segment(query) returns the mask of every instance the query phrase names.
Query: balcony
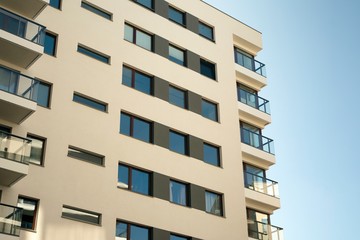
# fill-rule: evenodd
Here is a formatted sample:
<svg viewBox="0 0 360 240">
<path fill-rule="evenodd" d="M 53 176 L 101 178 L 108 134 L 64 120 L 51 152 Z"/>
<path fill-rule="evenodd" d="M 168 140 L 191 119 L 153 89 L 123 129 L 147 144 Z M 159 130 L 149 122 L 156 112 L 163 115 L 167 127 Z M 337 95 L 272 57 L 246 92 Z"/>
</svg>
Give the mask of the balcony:
<svg viewBox="0 0 360 240">
<path fill-rule="evenodd" d="M 37 99 L 39 82 L 36 80 L 27 76 L 23 75 L 18 72 L 0 66 L 0 118 L 9 121 L 19 124 L 22 122 L 34 112 L 35 112 L 37 105 L 36 101 Z"/>
<path fill-rule="evenodd" d="M 20 230 L 23 210 L 20 208 L 8 205 L 2 204 L 0 204 L 0 229 L 1 239 L 7 240 L 8 239 L 18 239 L 18 238 L 20 234 Z"/>
<path fill-rule="evenodd" d="M 43 9 L 49 4 L 49 0 L 25 0 L 27 1 L 21 0 L 10 0 L 12 1 L 4 0 L 0 0 L 1 5 L 10 10 L 18 13 L 26 17 L 33 19 L 39 14 L 40 14 Z"/>
<path fill-rule="evenodd" d="M 254 132 L 251 131 L 244 128 L 241 128 L 241 142 L 246 144 L 263 151 L 271 154 L 274 155 L 274 147 L 273 140 L 271 139 Z"/>
<path fill-rule="evenodd" d="M 31 140 L 0 131 L 0 185 L 6 186 L 10 186 L 19 180 L 27 175 L 31 148 Z"/>
<path fill-rule="evenodd" d="M 283 229 L 279 227 L 274 226 L 260 222 L 248 219 L 248 230 L 249 240 L 255 239 L 260 240 L 284 240 L 283 235 Z"/>
<path fill-rule="evenodd" d="M 265 64 L 262 63 L 254 59 L 254 57 L 247 53 L 237 48 L 235 48 L 235 62 L 240 65 L 260 75 L 264 77 L 266 77 L 266 73 Z"/>
<path fill-rule="evenodd" d="M 45 31 L 45 27 L 24 18 L 20 16 L 10 12 L 0 7 L 0 44 L 1 48 L 0 55 L 0 59 L 8 62 L 20 67 L 24 68 L 28 68 L 33 63 L 42 55 L 44 47 Z"/>
<path fill-rule="evenodd" d="M 248 172 L 244 172 L 245 192 L 246 203 L 248 208 L 258 209 L 263 212 L 271 213 L 275 210 L 280 208 L 280 204 L 278 187 L 278 183 L 274 181 Z"/>
</svg>

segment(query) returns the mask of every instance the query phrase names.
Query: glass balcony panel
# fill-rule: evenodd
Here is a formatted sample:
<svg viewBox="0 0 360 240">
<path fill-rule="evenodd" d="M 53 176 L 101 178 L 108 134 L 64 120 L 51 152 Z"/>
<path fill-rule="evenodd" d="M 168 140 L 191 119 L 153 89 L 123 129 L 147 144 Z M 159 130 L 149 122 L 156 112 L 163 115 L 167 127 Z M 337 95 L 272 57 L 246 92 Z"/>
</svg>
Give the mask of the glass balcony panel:
<svg viewBox="0 0 360 240">
<path fill-rule="evenodd" d="M 266 75 L 265 64 L 262 63 L 254 59 L 251 55 L 244 52 L 239 49 L 235 48 L 235 62 L 240 65 L 263 76 L 266 77 Z"/>
<path fill-rule="evenodd" d="M 2 204 L 0 204 L 0 233 L 18 236 L 20 235 L 20 231 L 22 216 L 22 211 L 24 211 L 20 208 L 10 206 Z"/>
<path fill-rule="evenodd" d="M 31 148 L 31 140 L 23 138 L 7 133 L 0 131 L 0 157 L 19 162 L 27 164 L 29 164 L 29 160 Z"/>
<path fill-rule="evenodd" d="M 269 101 L 245 90 L 238 87 L 238 101 L 239 101 L 247 105 L 257 109 L 265 113 L 270 114 L 270 112 Z"/>
<path fill-rule="evenodd" d="M 253 174 L 248 172 L 244 172 L 245 182 L 245 187 L 253 190 L 259 192 L 275 197 L 279 197 L 278 187 L 278 183 L 272 180 L 264 178 L 264 177 Z"/>
<path fill-rule="evenodd" d="M 244 143 L 259 149 L 263 151 L 267 152 L 271 154 L 274 154 L 274 147 L 273 140 L 269 138 L 263 136 L 257 133 L 251 131 L 244 128 L 241 128 L 241 141 Z"/>
<path fill-rule="evenodd" d="M 249 237 L 261 240 L 284 240 L 283 235 L 283 229 L 275 226 L 269 225 L 269 224 L 248 219 L 248 233 Z"/>
</svg>

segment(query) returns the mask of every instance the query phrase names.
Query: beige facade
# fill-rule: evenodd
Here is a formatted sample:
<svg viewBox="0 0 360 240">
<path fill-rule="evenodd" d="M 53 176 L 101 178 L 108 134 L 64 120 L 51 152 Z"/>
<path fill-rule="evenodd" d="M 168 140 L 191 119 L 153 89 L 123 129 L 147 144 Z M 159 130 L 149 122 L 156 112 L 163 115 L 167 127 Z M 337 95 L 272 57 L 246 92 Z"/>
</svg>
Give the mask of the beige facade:
<svg viewBox="0 0 360 240">
<path fill-rule="evenodd" d="M 150 10 L 146 5 L 148 1 L 123 0 L 119 1 L 81 0 L 62 1 L 58 10 L 55 1 L 34 0 L 25 9 L 21 1 L 0 1 L 1 12 L 0 31 L 0 115 L 0 193 L 0 239 L 42 240 L 143 239 L 163 240 L 202 239 L 207 240 L 282 239 L 281 229 L 272 227 L 269 216 L 280 207 L 276 182 L 266 179 L 265 171 L 276 162 L 271 140 L 262 136 L 261 131 L 271 121 L 267 101 L 259 97 L 257 92 L 267 85 L 264 67 L 253 58 L 262 48 L 261 33 L 242 23 L 200 0 L 155 0 Z M 184 67 L 170 59 L 169 45 L 181 49 L 184 56 Z M 182 99 L 177 95 L 171 95 L 170 87 L 183 90 L 185 107 L 176 106 Z M 148 174 L 147 193 L 143 194 L 144 183 L 136 178 L 138 171 Z M 176 191 L 168 185 L 173 181 L 183 183 L 186 191 Z M 139 74 L 150 80 L 149 93 L 145 92 L 147 82 L 136 83 Z M 134 182 L 124 182 L 118 163 L 129 171 L 126 176 Z M 28 37 L 25 29 L 33 23 L 38 29 Z M 125 25 L 130 26 L 133 40 L 129 40 Z M 139 118 L 147 126 L 137 130 Z M 216 201 L 208 196 L 208 192 L 220 197 Z M 19 231 L 21 210 L 10 206 L 22 208 L 22 227 Z M 181 17 L 186 21 L 182 25 L 175 22 Z M 173 131 L 185 138 L 173 138 Z M 148 42 L 146 36 L 150 36 L 150 50 L 146 48 Z M 186 194 L 186 200 L 173 196 Z M 124 69 L 130 70 L 132 75 L 126 75 Z M 173 15 L 169 14 L 170 9 L 176 9 Z M 183 142 L 185 152 L 180 152 Z M 131 84 L 125 83 L 129 76 Z M 129 126 L 125 121 L 129 115 Z M 144 140 L 149 132 L 149 140 Z"/>
</svg>

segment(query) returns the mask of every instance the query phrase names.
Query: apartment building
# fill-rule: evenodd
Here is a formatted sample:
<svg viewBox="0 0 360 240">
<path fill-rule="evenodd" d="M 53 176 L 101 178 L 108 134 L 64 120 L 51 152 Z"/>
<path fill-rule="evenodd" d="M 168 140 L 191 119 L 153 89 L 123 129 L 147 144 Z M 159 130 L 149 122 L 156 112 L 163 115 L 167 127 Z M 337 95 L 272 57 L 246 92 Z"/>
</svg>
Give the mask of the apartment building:
<svg viewBox="0 0 360 240">
<path fill-rule="evenodd" d="M 280 206 L 277 183 L 267 178 L 266 172 L 275 162 L 273 140 L 262 135 L 262 131 L 271 121 L 268 101 L 260 96 L 259 91 L 267 85 L 265 65 L 254 58 L 262 48 L 261 33 L 200 0 L 124 0 L 112 1 L 90 0 L 0 0 L 0 239 L 7 240 L 106 240 L 110 239 L 125 240 L 245 240 L 282 240 L 282 229 L 272 225 L 270 217 Z"/>
</svg>

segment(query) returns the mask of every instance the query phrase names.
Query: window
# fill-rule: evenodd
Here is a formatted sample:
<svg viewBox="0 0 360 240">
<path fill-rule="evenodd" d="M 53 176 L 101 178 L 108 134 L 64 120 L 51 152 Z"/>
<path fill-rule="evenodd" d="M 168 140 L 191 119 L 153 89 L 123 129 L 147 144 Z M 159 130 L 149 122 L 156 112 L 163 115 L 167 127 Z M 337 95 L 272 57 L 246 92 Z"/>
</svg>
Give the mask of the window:
<svg viewBox="0 0 360 240">
<path fill-rule="evenodd" d="M 258 148 L 262 148 L 262 142 L 261 133 L 261 129 L 259 128 L 243 122 L 240 122 L 241 134 L 241 140 L 242 142 L 255 147 Z"/>
<path fill-rule="evenodd" d="M 181 25 L 185 25 L 185 13 L 178 10 L 170 6 L 169 7 L 169 18 L 170 20 L 175 22 Z"/>
<path fill-rule="evenodd" d="M 121 221 L 117 221 L 116 226 L 116 237 L 117 239 L 126 240 L 150 240 L 151 238 L 150 233 L 150 229 L 147 227 L 126 223 Z"/>
<path fill-rule="evenodd" d="M 261 239 L 265 236 L 271 234 L 269 231 L 270 227 L 267 225 L 270 224 L 270 218 L 268 214 L 256 211 L 252 209 L 247 208 L 246 211 L 247 211 L 248 227 L 248 236 L 252 238 L 259 239 Z"/>
<path fill-rule="evenodd" d="M 170 183 L 170 201 L 177 204 L 185 206 L 188 206 L 188 187 L 186 184 L 171 180 Z"/>
<path fill-rule="evenodd" d="M 55 56 L 56 54 L 56 50 L 57 36 L 48 32 L 45 33 L 44 49 L 44 53 L 49 54 L 47 55 Z"/>
<path fill-rule="evenodd" d="M 152 95 L 153 93 L 153 78 L 147 75 L 135 70 L 125 66 L 123 66 L 122 81 L 123 84 L 147 94 Z"/>
<path fill-rule="evenodd" d="M 38 91 L 37 100 L 37 104 L 40 106 L 45 107 L 49 107 L 50 105 L 50 101 L 51 85 L 43 82 L 39 82 Z"/>
<path fill-rule="evenodd" d="M 206 24 L 201 22 L 199 22 L 199 34 L 204 37 L 210 40 L 214 40 L 213 29 L 213 28 Z"/>
<path fill-rule="evenodd" d="M 244 179 L 245 187 L 259 192 L 267 193 L 268 190 L 272 191 L 271 190 L 267 185 L 265 175 L 265 170 L 262 169 L 257 167 L 246 164 L 244 164 Z"/>
<path fill-rule="evenodd" d="M 169 59 L 174 62 L 183 66 L 186 66 L 185 59 L 185 51 L 171 45 L 169 45 Z"/>
<path fill-rule="evenodd" d="M 62 208 L 62 217 L 87 223 L 89 223 L 99 225 L 101 224 L 101 214 L 89 211 L 64 205 Z"/>
<path fill-rule="evenodd" d="M 36 136 L 30 135 L 28 133 L 27 138 L 31 140 L 32 140 L 31 146 L 30 159 L 30 163 L 38 165 L 43 165 L 44 155 L 45 145 L 46 139 L 44 138 L 34 137 Z"/>
<path fill-rule="evenodd" d="M 21 228 L 33 230 L 35 230 L 36 222 L 38 207 L 38 200 L 28 198 L 24 197 L 19 197 L 18 200 L 17 206 L 21 208 L 23 208 L 23 212 L 21 224 Z"/>
<path fill-rule="evenodd" d="M 177 235 L 171 234 L 170 236 L 170 240 L 189 240 L 189 238 L 188 237 L 184 237 Z"/>
<path fill-rule="evenodd" d="M 107 104 L 99 101 L 76 93 L 74 93 L 73 97 L 73 101 L 87 106 L 101 111 L 106 112 L 107 110 Z"/>
<path fill-rule="evenodd" d="M 204 162 L 217 166 L 220 166 L 220 158 L 219 147 L 214 146 L 206 143 L 204 143 L 203 146 L 203 150 Z"/>
<path fill-rule="evenodd" d="M 220 216 L 223 216 L 222 197 L 222 195 L 215 193 L 207 191 L 205 193 L 206 211 L 206 212 Z"/>
<path fill-rule="evenodd" d="M 174 131 L 170 131 L 169 134 L 169 149 L 176 152 L 184 155 L 188 155 L 188 141 L 187 136 Z"/>
<path fill-rule="evenodd" d="M 96 14 L 109 20 L 112 20 L 112 13 L 110 13 L 106 11 L 99 8 L 99 7 L 84 1 L 81 2 L 81 7 L 90 11 Z"/>
<path fill-rule="evenodd" d="M 237 48 L 235 48 L 235 62 L 240 65 L 248 69 L 253 71 L 254 69 L 254 56 L 251 55 Z"/>
<path fill-rule="evenodd" d="M 124 35 L 125 40 L 126 40 L 137 45 L 150 51 L 152 51 L 152 35 L 151 35 L 131 26 L 127 24 L 125 24 L 125 37 Z"/>
<path fill-rule="evenodd" d="M 131 136 L 137 139 L 147 142 L 152 142 L 152 123 L 136 117 L 123 113 L 121 113 L 120 126 L 120 133 L 121 133 L 125 135 Z"/>
<path fill-rule="evenodd" d="M 145 7 L 151 9 L 153 9 L 153 0 L 134 0 L 134 2 L 136 2 Z"/>
<path fill-rule="evenodd" d="M 60 9 L 61 7 L 61 0 L 50 0 L 50 1 L 49 5 L 57 9 Z"/>
<path fill-rule="evenodd" d="M 68 156 L 74 158 L 81 160 L 98 165 L 103 166 L 104 164 L 104 156 L 98 154 L 85 150 L 76 147 L 70 146 L 68 148 Z"/>
<path fill-rule="evenodd" d="M 214 121 L 218 121 L 218 115 L 217 108 L 217 104 L 211 102 L 206 100 L 202 99 L 202 116 L 209 119 Z"/>
<path fill-rule="evenodd" d="M 96 51 L 84 46 L 78 45 L 77 51 L 80 53 L 84 54 L 90 57 L 105 63 L 110 64 L 110 57 L 104 54 L 97 51 Z"/>
<path fill-rule="evenodd" d="M 118 167 L 118 187 L 121 188 L 127 189 L 134 192 L 140 193 L 145 195 L 149 195 L 151 194 L 150 189 L 150 173 L 134 168 L 119 164 Z"/>
<path fill-rule="evenodd" d="M 187 95 L 186 91 L 180 89 L 172 86 L 169 86 L 169 101 L 170 103 L 182 108 L 187 109 Z"/>
<path fill-rule="evenodd" d="M 215 66 L 216 65 L 212 63 L 202 59 L 200 61 L 200 73 L 205 76 L 210 78 L 216 80 Z"/>
</svg>

